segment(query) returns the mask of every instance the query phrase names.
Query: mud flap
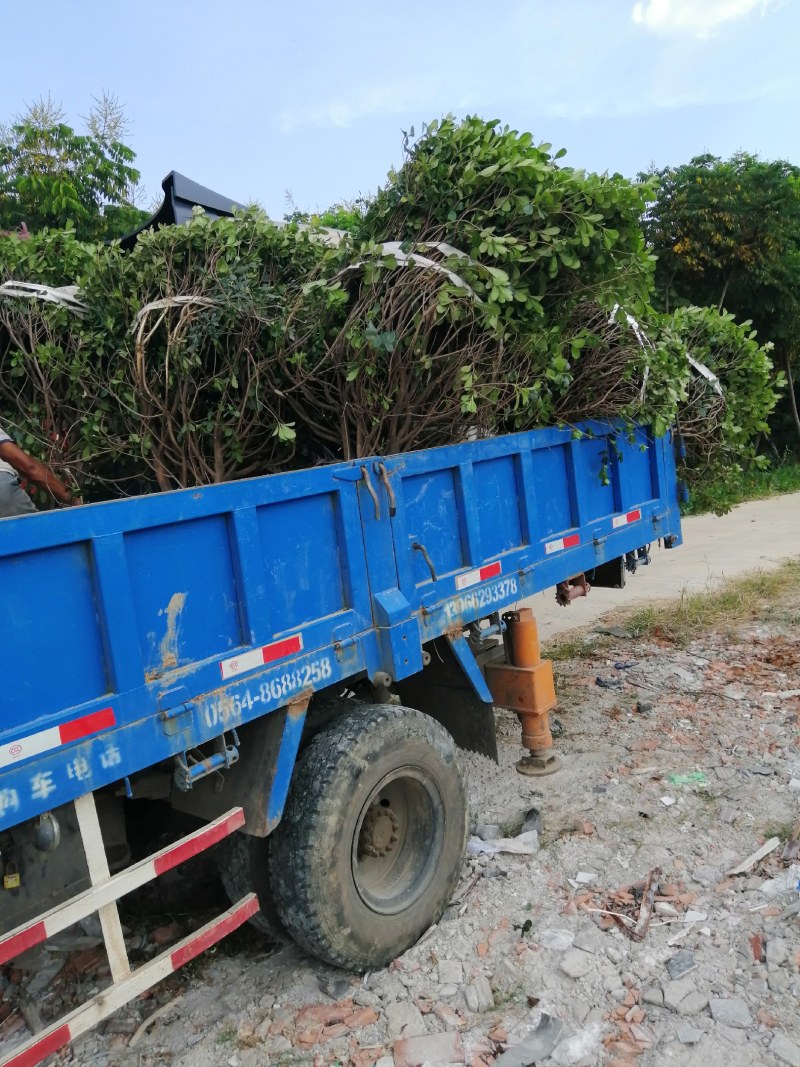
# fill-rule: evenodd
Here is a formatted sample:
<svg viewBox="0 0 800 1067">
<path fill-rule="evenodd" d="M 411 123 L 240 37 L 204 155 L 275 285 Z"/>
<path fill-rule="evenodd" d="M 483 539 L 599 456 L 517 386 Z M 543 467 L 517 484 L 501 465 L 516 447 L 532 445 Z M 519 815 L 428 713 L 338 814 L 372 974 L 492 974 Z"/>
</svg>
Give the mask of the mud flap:
<svg viewBox="0 0 800 1067">
<path fill-rule="evenodd" d="M 460 748 L 487 756 L 497 762 L 498 756 L 495 722 L 492 703 L 482 699 L 476 694 L 476 687 L 467 675 L 448 638 L 440 637 L 426 644 L 425 649 L 430 655 L 430 663 L 419 673 L 396 683 L 395 688 L 403 705 L 416 708 L 429 715 L 446 728 Z M 479 675 L 483 690 L 486 686 L 478 666 L 467 645 L 466 654 L 460 647 L 461 659 L 465 654 L 472 657 L 473 670 Z"/>
</svg>

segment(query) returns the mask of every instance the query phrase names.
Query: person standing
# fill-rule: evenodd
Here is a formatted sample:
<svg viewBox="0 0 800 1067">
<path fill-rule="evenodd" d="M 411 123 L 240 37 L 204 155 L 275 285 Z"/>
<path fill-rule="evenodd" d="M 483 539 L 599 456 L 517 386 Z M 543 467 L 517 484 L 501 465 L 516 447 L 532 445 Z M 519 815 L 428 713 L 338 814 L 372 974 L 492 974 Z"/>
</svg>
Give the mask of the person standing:
<svg viewBox="0 0 800 1067">
<path fill-rule="evenodd" d="M 0 425 L 0 519 L 34 513 L 38 510 L 29 496 L 21 487 L 19 483 L 20 476 L 46 491 L 62 504 L 73 504 L 73 495 L 58 477 L 44 464 L 29 455 L 14 443 Z"/>
</svg>

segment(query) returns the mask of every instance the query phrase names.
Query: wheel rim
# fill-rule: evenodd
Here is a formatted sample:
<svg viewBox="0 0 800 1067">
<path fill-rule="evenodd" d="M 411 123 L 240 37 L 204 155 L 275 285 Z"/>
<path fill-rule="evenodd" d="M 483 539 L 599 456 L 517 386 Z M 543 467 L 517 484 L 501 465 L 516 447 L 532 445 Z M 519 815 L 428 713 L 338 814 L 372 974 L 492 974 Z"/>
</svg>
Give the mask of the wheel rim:
<svg viewBox="0 0 800 1067">
<path fill-rule="evenodd" d="M 425 891 L 433 878 L 442 849 L 444 830 L 444 806 L 438 789 L 432 777 L 419 768 L 400 768 L 387 775 L 375 786 L 361 810 L 355 827 L 352 846 L 352 870 L 355 887 L 363 902 L 375 912 L 388 915 L 397 914 L 410 907 Z"/>
</svg>

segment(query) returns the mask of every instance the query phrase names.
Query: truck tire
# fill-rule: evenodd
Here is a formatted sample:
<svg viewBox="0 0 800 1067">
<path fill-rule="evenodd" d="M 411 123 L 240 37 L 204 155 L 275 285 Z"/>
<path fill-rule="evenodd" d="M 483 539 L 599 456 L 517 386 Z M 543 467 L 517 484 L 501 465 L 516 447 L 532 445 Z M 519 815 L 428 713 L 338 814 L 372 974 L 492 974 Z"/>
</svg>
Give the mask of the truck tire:
<svg viewBox="0 0 800 1067">
<path fill-rule="evenodd" d="M 261 838 L 238 831 L 220 841 L 215 848 L 215 859 L 222 884 L 232 903 L 236 903 L 249 892 L 256 892 L 261 909 L 248 921 L 271 941 L 278 943 L 287 942 L 287 935 L 277 914 L 270 886 L 268 867 L 268 857 L 270 838 Z"/>
<path fill-rule="evenodd" d="M 466 800 L 452 738 L 437 722 L 416 710 L 390 705 L 363 705 L 356 711 L 345 714 L 312 740 L 298 763 L 283 818 L 271 837 L 269 863 L 271 885 L 277 911 L 286 930 L 302 948 L 326 962 L 362 972 L 383 966 L 416 942 L 425 930 L 440 919 L 459 877 L 465 851 L 468 819 Z"/>
</svg>

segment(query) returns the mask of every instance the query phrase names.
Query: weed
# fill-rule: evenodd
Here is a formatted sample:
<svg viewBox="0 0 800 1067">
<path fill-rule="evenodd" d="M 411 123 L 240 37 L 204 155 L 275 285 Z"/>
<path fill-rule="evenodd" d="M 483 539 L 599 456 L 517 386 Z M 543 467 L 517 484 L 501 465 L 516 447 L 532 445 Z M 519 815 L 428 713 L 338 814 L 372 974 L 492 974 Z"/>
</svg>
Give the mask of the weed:
<svg viewBox="0 0 800 1067">
<path fill-rule="evenodd" d="M 217 1044 L 228 1044 L 232 1042 L 237 1038 L 238 1030 L 236 1026 L 229 1022 L 222 1025 L 217 1035 Z"/>
<path fill-rule="evenodd" d="M 766 841 L 774 837 L 778 837 L 781 843 L 784 844 L 792 838 L 794 827 L 794 823 L 779 823 L 767 823 L 763 829 L 763 834 Z"/>
<path fill-rule="evenodd" d="M 726 630 L 738 622 L 761 617 L 764 612 L 773 610 L 773 601 L 788 594 L 795 595 L 800 588 L 800 560 L 790 560 L 774 571 L 754 573 L 725 581 L 720 587 L 695 593 L 684 590 L 678 600 L 644 606 L 626 615 L 626 625 L 634 635 L 659 637 L 683 647 L 701 633 L 724 626 Z"/>
</svg>

